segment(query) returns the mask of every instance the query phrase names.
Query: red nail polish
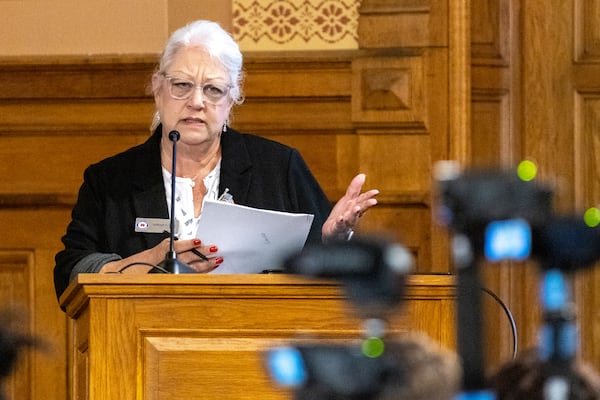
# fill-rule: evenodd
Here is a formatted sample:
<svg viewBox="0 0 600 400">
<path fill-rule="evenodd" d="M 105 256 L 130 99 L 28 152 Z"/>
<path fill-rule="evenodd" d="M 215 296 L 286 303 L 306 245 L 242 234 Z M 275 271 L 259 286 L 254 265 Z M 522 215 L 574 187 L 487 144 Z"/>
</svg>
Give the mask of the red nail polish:
<svg viewBox="0 0 600 400">
<path fill-rule="evenodd" d="M 197 246 L 201 244 L 201 240 L 199 239 L 194 239 L 193 242 L 194 245 Z"/>
<path fill-rule="evenodd" d="M 216 265 L 220 265 L 224 261 L 222 257 L 218 257 L 214 259 L 216 260 L 215 261 Z"/>
<path fill-rule="evenodd" d="M 213 253 L 217 252 L 218 251 L 218 247 L 216 246 L 211 246 L 209 249 L 210 252 Z"/>
</svg>

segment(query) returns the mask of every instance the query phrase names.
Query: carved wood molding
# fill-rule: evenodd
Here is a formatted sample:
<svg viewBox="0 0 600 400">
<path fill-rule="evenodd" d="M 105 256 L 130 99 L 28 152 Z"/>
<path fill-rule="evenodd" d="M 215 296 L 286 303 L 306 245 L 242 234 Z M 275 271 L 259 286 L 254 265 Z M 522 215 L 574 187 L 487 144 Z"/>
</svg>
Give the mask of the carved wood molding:
<svg viewBox="0 0 600 400">
<path fill-rule="evenodd" d="M 446 2 L 437 0 L 398 1 L 392 0 L 363 0 L 359 8 L 360 17 L 358 28 L 359 47 L 363 49 L 368 48 L 428 47 L 433 45 L 442 46 L 447 46 L 447 30 L 448 24 Z"/>
<path fill-rule="evenodd" d="M 470 58 L 470 31 L 471 27 L 470 12 L 470 0 L 455 0 L 449 10 L 450 30 L 449 47 L 449 129 L 450 145 L 449 154 L 450 158 L 466 164 L 469 160 L 470 148 L 469 140 L 471 115 L 470 102 L 470 93 L 471 89 L 470 82 L 471 77 Z"/>
<path fill-rule="evenodd" d="M 156 61 L 156 55 L 130 56 L 113 56 L 0 58 L 0 84 L 3 88 L 0 98 L 0 136 L 25 133 L 46 135 L 85 132 L 104 134 L 120 132 L 131 132 L 135 134 L 146 133 L 154 105 L 148 86 Z M 350 112 L 352 61 L 355 51 L 314 51 L 310 52 L 246 53 L 244 90 L 246 94 L 245 104 L 233 110 L 236 127 L 259 134 L 277 132 L 295 133 L 317 131 L 321 134 L 329 132 L 352 133 Z"/>
<path fill-rule="evenodd" d="M 426 86 L 423 57 L 384 58 L 380 57 L 365 57 L 356 59 L 353 63 L 353 92 L 352 103 L 353 121 L 357 126 L 369 125 L 381 127 L 390 125 L 396 129 L 408 128 L 425 133 L 427 122 Z"/>
<path fill-rule="evenodd" d="M 36 194 L 32 193 L 14 194 L 6 194 L 0 193 L 0 209 L 44 208 L 52 207 L 63 208 L 71 208 L 75 204 L 76 198 L 75 194 L 57 193 L 46 193 Z"/>
<path fill-rule="evenodd" d="M 575 49 L 575 57 L 577 62 L 593 63 L 597 64 L 600 63 L 600 25 L 597 20 L 598 12 L 600 8 L 599 1 L 574 0 L 574 27 Z"/>
</svg>

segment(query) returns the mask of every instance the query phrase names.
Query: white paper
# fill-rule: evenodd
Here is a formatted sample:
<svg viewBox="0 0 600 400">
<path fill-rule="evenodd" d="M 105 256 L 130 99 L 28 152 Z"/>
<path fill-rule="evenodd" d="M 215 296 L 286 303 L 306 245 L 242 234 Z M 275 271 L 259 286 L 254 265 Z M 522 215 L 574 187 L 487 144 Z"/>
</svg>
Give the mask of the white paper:
<svg viewBox="0 0 600 400">
<path fill-rule="evenodd" d="M 223 257 L 224 262 L 211 273 L 227 274 L 242 273 L 258 273 L 270 269 L 280 269 L 282 260 L 286 257 L 301 251 L 306 241 L 314 216 L 310 214 L 287 213 L 248 207 L 220 201 L 206 200 L 203 207 L 198 229 L 197 236 L 205 245 L 212 244 L 217 246 L 219 250 L 215 255 Z"/>
</svg>

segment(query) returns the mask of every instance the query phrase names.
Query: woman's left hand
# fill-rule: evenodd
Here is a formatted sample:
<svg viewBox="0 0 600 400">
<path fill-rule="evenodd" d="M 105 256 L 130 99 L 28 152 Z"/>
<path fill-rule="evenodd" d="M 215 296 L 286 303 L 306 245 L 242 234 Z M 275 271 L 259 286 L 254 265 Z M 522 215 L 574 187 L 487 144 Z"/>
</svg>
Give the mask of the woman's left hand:
<svg viewBox="0 0 600 400">
<path fill-rule="evenodd" d="M 362 187 L 366 179 L 366 174 L 359 174 L 353 178 L 346 191 L 345 195 L 336 203 L 322 228 L 322 239 L 325 244 L 337 240 L 342 240 L 347 239 L 350 234 L 362 215 L 370 208 L 377 204 L 377 199 L 374 197 L 380 193 L 377 189 L 372 189 L 361 194 Z"/>
</svg>

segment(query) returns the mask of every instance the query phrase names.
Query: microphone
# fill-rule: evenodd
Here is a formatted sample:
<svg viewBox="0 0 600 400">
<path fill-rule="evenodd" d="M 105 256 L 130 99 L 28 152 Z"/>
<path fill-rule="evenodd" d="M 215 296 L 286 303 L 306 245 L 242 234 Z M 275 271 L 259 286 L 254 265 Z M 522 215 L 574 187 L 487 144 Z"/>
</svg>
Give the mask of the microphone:
<svg viewBox="0 0 600 400">
<path fill-rule="evenodd" d="M 178 260 L 174 247 L 175 236 L 174 232 L 175 228 L 175 216 L 174 218 L 175 202 L 176 176 L 176 144 L 180 137 L 180 132 L 174 130 L 169 133 L 169 138 L 173 143 L 172 155 L 171 194 L 170 226 L 170 244 L 169 251 L 166 253 L 165 258 L 161 263 L 164 269 L 170 273 L 176 274 L 193 273 L 197 272 L 188 265 Z"/>
</svg>

